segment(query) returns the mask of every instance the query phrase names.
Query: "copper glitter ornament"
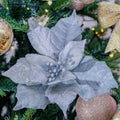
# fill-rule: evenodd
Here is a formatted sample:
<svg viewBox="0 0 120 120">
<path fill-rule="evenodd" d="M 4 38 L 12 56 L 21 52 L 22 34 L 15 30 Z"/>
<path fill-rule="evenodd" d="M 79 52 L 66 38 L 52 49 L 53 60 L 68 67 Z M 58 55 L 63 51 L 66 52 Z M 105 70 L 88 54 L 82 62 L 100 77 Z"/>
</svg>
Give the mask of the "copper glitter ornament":
<svg viewBox="0 0 120 120">
<path fill-rule="evenodd" d="M 72 5 L 74 9 L 79 10 L 83 9 L 85 5 L 89 4 L 95 1 L 93 0 L 72 0 Z"/>
<path fill-rule="evenodd" d="M 4 19 L 0 19 L 0 55 L 4 54 L 10 47 L 13 40 L 13 32 L 8 22 L 7 23 Z"/>
<path fill-rule="evenodd" d="M 105 94 L 94 98 L 87 101 L 85 101 L 81 98 L 79 97 L 76 104 L 76 109 L 77 115 L 79 119 L 80 120 L 111 120 L 112 116 L 115 114 L 117 107 L 115 100 L 109 95 Z"/>
</svg>

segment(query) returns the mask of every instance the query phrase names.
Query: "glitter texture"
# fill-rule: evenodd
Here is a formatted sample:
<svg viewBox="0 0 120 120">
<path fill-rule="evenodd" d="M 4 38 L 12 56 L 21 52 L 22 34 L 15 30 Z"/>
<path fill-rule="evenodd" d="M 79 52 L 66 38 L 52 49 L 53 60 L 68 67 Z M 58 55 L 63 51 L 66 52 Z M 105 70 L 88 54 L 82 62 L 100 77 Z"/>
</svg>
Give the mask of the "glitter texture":
<svg viewBox="0 0 120 120">
<path fill-rule="evenodd" d="M 8 22 L 3 19 L 0 19 L 0 55 L 4 54 L 10 47 L 13 40 L 13 33 L 12 29 L 9 24 Z"/>
<path fill-rule="evenodd" d="M 120 38 L 119 40 L 120 36 L 120 14 L 119 16 L 120 10 L 120 5 L 114 3 L 108 2 L 101 2 L 100 4 L 99 2 L 98 12 L 98 16 L 100 24 L 102 28 L 107 28 L 112 26 L 115 25 L 115 27 L 112 33 L 109 41 L 105 51 L 106 53 L 111 51 L 115 49 L 120 52 Z"/>
<path fill-rule="evenodd" d="M 99 96 L 89 100 L 90 101 L 85 101 L 79 97 L 76 104 L 76 109 L 77 115 L 79 119 L 80 120 L 110 120 L 112 118 L 113 114 L 114 105 L 113 104 L 113 99 L 111 99 L 112 97 L 106 94 Z M 116 104 L 115 100 L 114 103 Z"/>
</svg>

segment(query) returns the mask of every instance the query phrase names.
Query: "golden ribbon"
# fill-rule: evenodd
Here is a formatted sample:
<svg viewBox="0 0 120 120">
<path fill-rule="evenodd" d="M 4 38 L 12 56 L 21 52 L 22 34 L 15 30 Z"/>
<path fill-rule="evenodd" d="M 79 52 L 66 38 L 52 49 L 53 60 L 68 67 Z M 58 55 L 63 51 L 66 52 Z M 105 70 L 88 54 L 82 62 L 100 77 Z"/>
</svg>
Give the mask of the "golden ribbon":
<svg viewBox="0 0 120 120">
<path fill-rule="evenodd" d="M 115 25 L 115 27 L 112 33 L 109 41 L 105 51 L 106 53 L 114 50 L 115 49 L 120 52 L 120 5 L 114 3 L 106 2 L 101 2 L 100 4 L 99 2 L 98 13 L 98 17 L 100 24 L 102 28 L 107 28 L 112 26 Z"/>
</svg>

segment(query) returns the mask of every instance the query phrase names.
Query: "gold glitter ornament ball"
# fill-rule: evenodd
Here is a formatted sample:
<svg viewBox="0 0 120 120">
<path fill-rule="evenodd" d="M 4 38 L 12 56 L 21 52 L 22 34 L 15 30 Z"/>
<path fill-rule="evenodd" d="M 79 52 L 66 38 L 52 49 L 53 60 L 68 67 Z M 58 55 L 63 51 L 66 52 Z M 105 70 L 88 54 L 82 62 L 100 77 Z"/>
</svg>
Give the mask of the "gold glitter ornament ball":
<svg viewBox="0 0 120 120">
<path fill-rule="evenodd" d="M 0 55 L 4 54 L 10 47 L 13 40 L 13 32 L 8 22 L 3 19 L 0 18 Z"/>
<path fill-rule="evenodd" d="M 116 102 L 115 101 L 110 95 L 105 94 L 94 98 L 87 101 L 85 101 L 81 98 L 79 97 L 76 104 L 76 109 L 77 115 L 79 119 L 80 120 L 111 120 L 111 119 L 115 113 L 117 108 Z"/>
</svg>

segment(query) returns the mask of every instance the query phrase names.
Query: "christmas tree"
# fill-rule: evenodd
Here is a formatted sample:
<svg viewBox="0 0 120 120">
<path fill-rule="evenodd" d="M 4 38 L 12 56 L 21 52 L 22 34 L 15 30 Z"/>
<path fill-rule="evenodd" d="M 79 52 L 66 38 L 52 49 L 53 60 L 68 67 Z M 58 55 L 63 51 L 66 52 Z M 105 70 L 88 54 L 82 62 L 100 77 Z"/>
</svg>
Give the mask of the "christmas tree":
<svg viewBox="0 0 120 120">
<path fill-rule="evenodd" d="M 112 0 L 40 0 L 0 0 L 0 76 L 0 120 L 74 120 L 78 119 L 77 117 L 75 108 L 76 102 L 79 96 L 85 100 L 91 99 L 105 93 L 110 93 L 117 103 L 118 106 L 120 102 L 120 88 L 119 84 L 120 76 L 120 67 L 119 30 L 119 16 L 117 16 L 117 11 L 119 14 L 119 1 Z M 40 99 L 46 105 L 44 106 L 39 104 Z M 81 72 L 79 75 L 76 71 L 78 71 L 77 66 Z M 47 72 L 43 74 L 44 68 Z M 45 97 L 41 93 L 45 92 Z M 93 67 L 95 63 L 97 67 Z M 45 75 L 49 72 L 49 76 Z M 109 8 L 114 7 L 114 10 Z M 107 5 L 104 4 L 107 1 Z M 29 89 L 30 86 L 33 89 Z M 53 87 L 55 91 L 52 91 Z M 38 97 L 39 93 L 41 97 Z M 26 83 L 25 79 L 28 80 Z M 89 69 L 94 69 L 93 71 Z M 68 106 L 68 101 L 70 102 Z M 59 80 L 56 78 L 59 77 Z"/>
</svg>

